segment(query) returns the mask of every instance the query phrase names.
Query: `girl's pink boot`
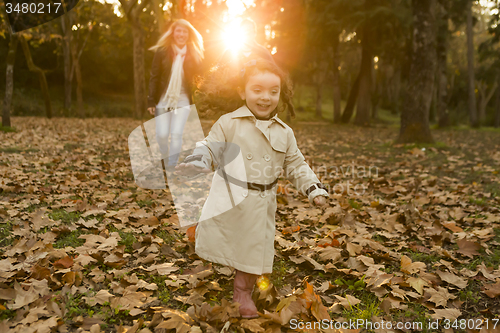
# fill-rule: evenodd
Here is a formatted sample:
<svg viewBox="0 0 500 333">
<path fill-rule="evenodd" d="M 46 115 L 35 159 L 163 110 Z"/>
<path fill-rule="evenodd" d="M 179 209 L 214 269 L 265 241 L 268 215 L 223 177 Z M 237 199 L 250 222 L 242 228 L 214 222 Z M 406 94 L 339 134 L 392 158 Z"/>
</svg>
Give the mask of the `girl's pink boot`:
<svg viewBox="0 0 500 333">
<path fill-rule="evenodd" d="M 252 299 L 252 292 L 258 275 L 246 273 L 238 270 L 236 270 L 234 282 L 233 302 L 236 302 L 240 304 L 239 310 L 242 317 L 245 318 L 254 318 L 259 317 L 256 307 Z"/>
</svg>

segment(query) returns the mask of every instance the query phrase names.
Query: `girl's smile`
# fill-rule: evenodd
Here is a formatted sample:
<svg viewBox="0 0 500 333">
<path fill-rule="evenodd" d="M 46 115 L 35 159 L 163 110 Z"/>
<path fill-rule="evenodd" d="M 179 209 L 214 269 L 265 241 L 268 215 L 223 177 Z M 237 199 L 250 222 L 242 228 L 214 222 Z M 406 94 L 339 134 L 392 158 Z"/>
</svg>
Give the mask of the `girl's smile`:
<svg viewBox="0 0 500 333">
<path fill-rule="evenodd" d="M 259 72 L 249 77 L 248 81 L 245 86 L 245 91 L 240 91 L 240 95 L 243 100 L 245 100 L 248 107 L 257 118 L 264 119 L 268 119 L 277 106 L 279 101 L 281 80 L 275 73 L 267 72 Z"/>
</svg>

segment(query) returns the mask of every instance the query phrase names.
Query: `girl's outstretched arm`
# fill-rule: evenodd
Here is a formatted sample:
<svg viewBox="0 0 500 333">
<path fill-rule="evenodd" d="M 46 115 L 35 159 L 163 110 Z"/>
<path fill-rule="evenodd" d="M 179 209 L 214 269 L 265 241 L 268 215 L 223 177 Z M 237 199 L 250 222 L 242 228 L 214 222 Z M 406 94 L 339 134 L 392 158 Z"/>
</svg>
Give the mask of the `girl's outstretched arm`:
<svg viewBox="0 0 500 333">
<path fill-rule="evenodd" d="M 317 196 L 320 196 L 328 198 L 329 194 L 320 182 L 316 175 L 306 162 L 304 157 L 297 146 L 296 139 L 291 128 L 288 134 L 288 145 L 285 157 L 284 168 L 285 177 L 290 180 L 295 187 L 304 195 L 308 196 L 310 202 L 318 205 L 322 205 L 326 203 L 326 199 Z"/>
<path fill-rule="evenodd" d="M 202 169 L 215 170 L 217 163 L 217 158 L 214 157 L 216 153 L 221 144 L 226 142 L 226 138 L 224 132 L 222 124 L 222 116 L 212 127 L 207 137 L 203 140 L 196 143 L 196 148 L 194 149 L 192 154 L 187 157 L 181 164 L 189 164 Z M 184 170 L 184 166 L 180 168 Z M 187 171 L 192 171 L 191 169 Z"/>
</svg>

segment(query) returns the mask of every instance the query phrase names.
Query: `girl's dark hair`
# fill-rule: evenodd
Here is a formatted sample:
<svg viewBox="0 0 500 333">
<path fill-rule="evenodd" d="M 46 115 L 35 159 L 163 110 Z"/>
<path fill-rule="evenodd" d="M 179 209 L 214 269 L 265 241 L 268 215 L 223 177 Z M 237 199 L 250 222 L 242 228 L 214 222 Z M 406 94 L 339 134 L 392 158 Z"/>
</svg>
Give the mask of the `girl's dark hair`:
<svg viewBox="0 0 500 333">
<path fill-rule="evenodd" d="M 238 93 L 237 88 L 244 89 L 249 77 L 259 72 L 270 72 L 280 77 L 281 84 L 280 91 L 280 100 L 276 109 L 271 116 L 273 116 L 278 112 L 282 112 L 288 109 L 292 118 L 296 117 L 292 100 L 293 94 L 292 83 L 287 73 L 282 70 L 274 63 L 270 61 L 262 59 L 258 59 L 247 62 L 237 69 L 234 65 L 228 64 L 216 65 L 202 78 L 197 81 L 196 102 L 197 108 L 201 115 L 219 115 L 231 112 L 245 104 Z"/>
</svg>

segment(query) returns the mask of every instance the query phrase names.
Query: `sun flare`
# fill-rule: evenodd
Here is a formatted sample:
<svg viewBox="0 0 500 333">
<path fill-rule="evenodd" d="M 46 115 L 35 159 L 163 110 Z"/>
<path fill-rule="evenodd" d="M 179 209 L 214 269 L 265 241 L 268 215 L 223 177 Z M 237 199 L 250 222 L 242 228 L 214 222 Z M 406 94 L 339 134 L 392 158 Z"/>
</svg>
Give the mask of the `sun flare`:
<svg viewBox="0 0 500 333">
<path fill-rule="evenodd" d="M 223 38 L 226 48 L 230 49 L 235 52 L 241 49 L 246 41 L 246 37 L 243 31 L 240 26 L 241 19 L 236 19 L 227 24 L 225 29 L 224 29 L 222 38 Z"/>
</svg>

